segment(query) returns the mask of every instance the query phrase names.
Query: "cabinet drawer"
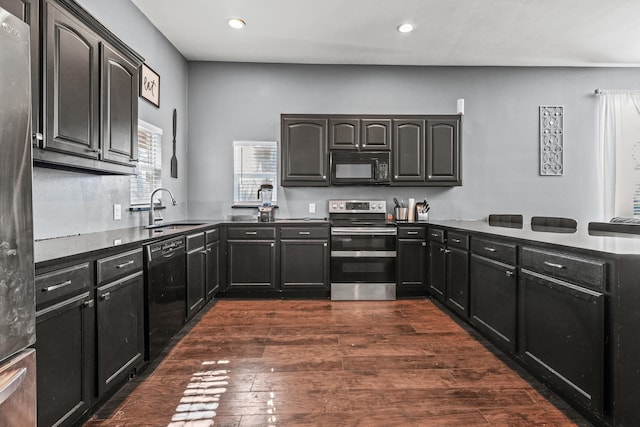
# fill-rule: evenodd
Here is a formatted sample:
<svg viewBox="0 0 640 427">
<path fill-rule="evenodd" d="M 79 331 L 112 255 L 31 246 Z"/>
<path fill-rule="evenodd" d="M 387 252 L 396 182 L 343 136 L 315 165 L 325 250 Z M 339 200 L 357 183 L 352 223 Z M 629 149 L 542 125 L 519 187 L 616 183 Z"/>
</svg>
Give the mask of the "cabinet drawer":
<svg viewBox="0 0 640 427">
<path fill-rule="evenodd" d="M 426 236 L 426 227 L 398 227 L 398 238 L 407 239 L 405 238 L 418 239 L 424 239 Z"/>
<path fill-rule="evenodd" d="M 205 236 L 206 244 L 209 244 L 219 240 L 220 236 L 219 229 L 215 229 L 209 230 L 205 232 Z"/>
<path fill-rule="evenodd" d="M 321 238 L 324 239 L 329 237 L 329 231 L 328 227 L 283 227 L 280 231 L 280 236 L 284 239 L 304 238 L 311 239 L 317 239 Z"/>
<path fill-rule="evenodd" d="M 110 257 L 101 259 L 97 261 L 97 278 L 99 284 L 118 278 L 123 277 L 137 271 L 142 270 L 143 266 L 143 261 L 142 248 L 120 254 Z"/>
<path fill-rule="evenodd" d="M 193 235 L 186 236 L 186 247 L 187 253 L 195 249 L 200 249 L 204 248 L 205 244 L 205 233 L 201 232 Z"/>
<path fill-rule="evenodd" d="M 450 247 L 457 248 L 465 250 L 469 250 L 469 236 L 467 235 L 455 232 L 447 232 L 447 245 Z"/>
<path fill-rule="evenodd" d="M 39 306 L 44 303 L 51 301 L 64 296 L 68 296 L 91 287 L 91 270 L 88 262 L 67 268 L 40 275 L 35 278 L 36 298 L 36 304 Z"/>
<path fill-rule="evenodd" d="M 606 263 L 599 260 L 583 258 L 567 254 L 527 247 L 523 247 L 521 254 L 521 261 L 522 267 L 549 275 L 555 277 L 564 279 L 574 283 L 585 285 L 597 289 L 604 289 L 606 277 Z"/>
<path fill-rule="evenodd" d="M 273 227 L 234 227 L 228 229 L 228 239 L 275 239 L 276 235 L 275 228 Z"/>
<path fill-rule="evenodd" d="M 512 265 L 516 264 L 516 245 L 507 243 L 477 238 L 474 237 L 471 241 L 471 250 L 472 252 L 487 258 L 498 260 Z"/>
<path fill-rule="evenodd" d="M 445 241 L 445 235 L 444 230 L 440 229 L 430 228 L 428 230 L 428 240 L 437 242 L 442 243 L 446 242 Z"/>
</svg>

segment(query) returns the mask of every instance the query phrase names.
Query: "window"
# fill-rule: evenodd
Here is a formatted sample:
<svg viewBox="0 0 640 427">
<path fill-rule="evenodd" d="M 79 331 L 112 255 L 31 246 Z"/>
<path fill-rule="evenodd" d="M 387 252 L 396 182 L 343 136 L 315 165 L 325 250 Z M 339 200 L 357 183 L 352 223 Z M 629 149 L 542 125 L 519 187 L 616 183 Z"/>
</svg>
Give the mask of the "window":
<svg viewBox="0 0 640 427">
<path fill-rule="evenodd" d="M 273 193 L 272 198 L 273 204 L 277 204 L 277 143 L 273 141 L 233 141 L 234 163 L 234 206 L 259 206 L 258 191 L 262 184 L 269 184 L 273 185 Z"/>
<path fill-rule="evenodd" d="M 153 190 L 162 186 L 161 170 L 162 160 L 162 129 L 140 120 L 138 122 L 138 174 L 130 177 L 130 200 L 131 206 L 149 205 L 151 194 Z M 156 197 L 160 199 L 161 195 L 159 192 Z"/>
</svg>

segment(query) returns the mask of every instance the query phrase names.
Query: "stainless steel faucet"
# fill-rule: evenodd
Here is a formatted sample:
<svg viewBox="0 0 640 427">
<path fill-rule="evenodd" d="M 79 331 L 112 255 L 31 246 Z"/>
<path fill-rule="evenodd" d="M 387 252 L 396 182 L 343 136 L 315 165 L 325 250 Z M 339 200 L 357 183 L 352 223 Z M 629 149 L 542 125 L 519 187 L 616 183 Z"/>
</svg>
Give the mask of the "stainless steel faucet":
<svg viewBox="0 0 640 427">
<path fill-rule="evenodd" d="M 158 188 L 152 192 L 151 195 L 150 205 L 149 216 L 149 223 L 147 227 L 151 227 L 154 226 L 155 220 L 155 216 L 153 199 L 155 195 L 157 192 L 162 190 L 167 192 L 171 198 L 173 206 L 177 205 L 177 202 L 171 192 L 171 191 L 166 188 Z"/>
</svg>

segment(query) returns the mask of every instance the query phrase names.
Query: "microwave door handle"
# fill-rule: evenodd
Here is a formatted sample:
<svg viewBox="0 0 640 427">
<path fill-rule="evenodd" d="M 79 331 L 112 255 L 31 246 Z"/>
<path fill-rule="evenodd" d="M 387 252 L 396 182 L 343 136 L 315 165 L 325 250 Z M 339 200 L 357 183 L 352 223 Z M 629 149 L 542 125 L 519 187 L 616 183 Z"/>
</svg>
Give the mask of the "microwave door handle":
<svg viewBox="0 0 640 427">
<path fill-rule="evenodd" d="M 374 164 L 373 178 L 374 182 L 377 182 L 378 180 L 379 162 L 379 159 L 375 159 Z"/>
</svg>

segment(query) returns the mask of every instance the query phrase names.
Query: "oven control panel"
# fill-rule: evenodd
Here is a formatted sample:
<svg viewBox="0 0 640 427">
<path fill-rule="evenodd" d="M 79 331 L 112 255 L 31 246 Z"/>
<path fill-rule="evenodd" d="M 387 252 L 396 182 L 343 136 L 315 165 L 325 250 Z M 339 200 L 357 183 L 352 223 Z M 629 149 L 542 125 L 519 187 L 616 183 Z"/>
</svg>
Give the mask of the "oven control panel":
<svg viewBox="0 0 640 427">
<path fill-rule="evenodd" d="M 386 213 L 386 200 L 329 200 L 329 213 Z"/>
</svg>

